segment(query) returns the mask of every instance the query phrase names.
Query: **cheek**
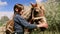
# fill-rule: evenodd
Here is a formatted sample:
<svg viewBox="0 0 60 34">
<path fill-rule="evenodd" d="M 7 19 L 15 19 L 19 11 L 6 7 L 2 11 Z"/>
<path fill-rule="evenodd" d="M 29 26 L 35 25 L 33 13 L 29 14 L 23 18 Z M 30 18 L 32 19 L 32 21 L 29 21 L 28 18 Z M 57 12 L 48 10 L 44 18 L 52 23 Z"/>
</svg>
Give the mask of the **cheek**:
<svg viewBox="0 0 60 34">
<path fill-rule="evenodd" d="M 23 12 L 20 13 L 23 14 Z"/>
<path fill-rule="evenodd" d="M 20 12 L 20 14 L 23 14 L 23 12 Z"/>
<path fill-rule="evenodd" d="M 17 12 L 19 11 L 17 10 L 16 10 Z"/>
</svg>

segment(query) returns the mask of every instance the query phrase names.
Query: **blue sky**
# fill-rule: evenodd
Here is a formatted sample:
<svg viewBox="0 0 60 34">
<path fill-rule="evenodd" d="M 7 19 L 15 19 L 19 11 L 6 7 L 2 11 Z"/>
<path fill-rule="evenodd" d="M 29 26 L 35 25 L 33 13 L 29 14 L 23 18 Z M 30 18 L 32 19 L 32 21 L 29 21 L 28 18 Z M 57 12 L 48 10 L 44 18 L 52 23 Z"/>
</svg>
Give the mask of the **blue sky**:
<svg viewBox="0 0 60 34">
<path fill-rule="evenodd" d="M 30 5 L 30 2 L 35 3 L 36 3 L 36 0 L 0 0 L 0 20 L 2 16 L 6 16 L 11 19 L 13 15 L 13 8 L 16 3 L 22 4 L 27 6 Z M 45 2 L 47 0 L 42 0 L 42 2 Z M 39 1 L 41 0 L 37 0 Z"/>
<path fill-rule="evenodd" d="M 9 11 L 7 12 L 12 11 L 13 11 L 13 6 L 17 3 L 19 3 L 25 5 L 30 5 L 30 2 L 36 3 L 36 0 L 0 0 L 0 12 L 2 12 Z M 47 0 L 43 0 L 43 2 L 45 1 Z"/>
</svg>

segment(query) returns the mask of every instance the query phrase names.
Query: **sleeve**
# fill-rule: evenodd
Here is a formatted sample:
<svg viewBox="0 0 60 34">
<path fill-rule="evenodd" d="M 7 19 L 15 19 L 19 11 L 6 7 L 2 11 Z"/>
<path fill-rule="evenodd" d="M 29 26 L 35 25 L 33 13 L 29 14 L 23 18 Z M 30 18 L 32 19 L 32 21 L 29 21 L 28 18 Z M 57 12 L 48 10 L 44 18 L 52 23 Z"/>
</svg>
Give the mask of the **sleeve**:
<svg viewBox="0 0 60 34">
<path fill-rule="evenodd" d="M 29 29 L 33 29 L 38 27 L 34 24 L 30 24 L 24 19 L 20 16 L 18 16 L 17 15 L 16 20 L 20 21 L 17 23 L 20 24 Z"/>
</svg>

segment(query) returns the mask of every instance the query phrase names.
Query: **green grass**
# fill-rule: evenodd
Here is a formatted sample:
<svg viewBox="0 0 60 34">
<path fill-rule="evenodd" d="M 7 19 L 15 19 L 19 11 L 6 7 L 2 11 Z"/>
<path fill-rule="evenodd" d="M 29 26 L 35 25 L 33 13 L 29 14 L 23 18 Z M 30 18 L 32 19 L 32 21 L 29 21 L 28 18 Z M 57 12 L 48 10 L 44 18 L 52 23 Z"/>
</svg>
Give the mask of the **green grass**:
<svg viewBox="0 0 60 34">
<path fill-rule="evenodd" d="M 49 31 L 39 32 L 35 31 L 31 33 L 34 34 L 60 34 L 60 32 L 53 31 Z"/>
</svg>

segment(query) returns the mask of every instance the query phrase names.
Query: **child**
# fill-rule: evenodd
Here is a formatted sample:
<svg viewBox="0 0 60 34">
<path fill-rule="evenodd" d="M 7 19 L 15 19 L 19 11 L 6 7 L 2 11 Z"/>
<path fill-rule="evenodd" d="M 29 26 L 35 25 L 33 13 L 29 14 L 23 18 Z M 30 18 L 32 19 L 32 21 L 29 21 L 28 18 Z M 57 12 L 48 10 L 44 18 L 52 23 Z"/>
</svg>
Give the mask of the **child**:
<svg viewBox="0 0 60 34">
<path fill-rule="evenodd" d="M 24 19 L 23 18 L 22 16 L 21 16 L 24 11 L 22 10 L 24 10 L 24 6 L 21 4 L 16 4 L 14 7 L 14 16 L 15 14 L 13 21 L 14 19 L 14 30 L 16 34 L 24 34 L 24 28 L 32 29 L 42 27 L 47 27 L 47 23 L 46 25 L 45 23 L 36 25 L 34 24 L 30 24 Z"/>
</svg>

